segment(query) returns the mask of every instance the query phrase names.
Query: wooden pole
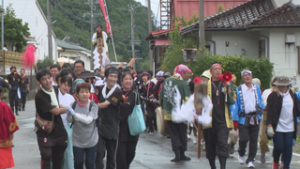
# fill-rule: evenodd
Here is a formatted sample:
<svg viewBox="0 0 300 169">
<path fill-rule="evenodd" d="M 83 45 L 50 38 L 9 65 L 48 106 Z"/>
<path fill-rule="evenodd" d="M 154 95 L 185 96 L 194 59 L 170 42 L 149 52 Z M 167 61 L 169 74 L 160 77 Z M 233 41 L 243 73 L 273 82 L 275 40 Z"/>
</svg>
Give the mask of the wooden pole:
<svg viewBox="0 0 300 169">
<path fill-rule="evenodd" d="M 202 128 L 200 123 L 198 123 L 198 130 L 197 143 L 198 143 L 197 146 L 197 158 L 200 158 L 201 156 L 201 146 L 202 132 Z"/>
<path fill-rule="evenodd" d="M 204 16 L 204 0 L 199 0 L 199 50 L 201 53 L 201 57 L 204 57 L 205 55 L 205 33 Z"/>
</svg>

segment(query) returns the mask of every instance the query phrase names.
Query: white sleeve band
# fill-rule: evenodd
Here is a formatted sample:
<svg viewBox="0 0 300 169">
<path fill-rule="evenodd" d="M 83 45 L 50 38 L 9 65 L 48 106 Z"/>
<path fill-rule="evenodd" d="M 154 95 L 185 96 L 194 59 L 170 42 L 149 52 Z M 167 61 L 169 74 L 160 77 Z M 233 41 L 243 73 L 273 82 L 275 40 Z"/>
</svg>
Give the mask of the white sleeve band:
<svg viewBox="0 0 300 169">
<path fill-rule="evenodd" d="M 74 115 L 74 119 L 77 121 L 79 121 L 83 123 L 88 125 L 89 124 L 93 121 L 93 118 L 89 116 L 82 115 L 82 114 L 77 113 Z"/>
</svg>

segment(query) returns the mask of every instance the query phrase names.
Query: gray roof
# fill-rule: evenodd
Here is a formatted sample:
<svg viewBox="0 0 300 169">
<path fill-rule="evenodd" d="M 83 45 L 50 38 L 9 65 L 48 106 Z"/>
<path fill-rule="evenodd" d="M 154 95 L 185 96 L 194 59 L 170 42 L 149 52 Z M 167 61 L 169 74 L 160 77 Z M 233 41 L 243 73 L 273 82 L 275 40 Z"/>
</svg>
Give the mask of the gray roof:
<svg viewBox="0 0 300 169">
<path fill-rule="evenodd" d="M 229 29 L 246 29 L 248 25 L 258 18 L 262 16 L 271 11 L 275 10 L 275 7 L 272 1 L 273 0 L 252 0 L 247 2 L 246 2 L 234 7 L 209 17 L 205 18 L 204 25 L 205 23 L 205 29 L 207 30 L 222 29 L 220 30 Z M 190 32 L 199 30 L 199 22 L 190 25 L 183 28 L 180 34 L 184 34 Z"/>
<path fill-rule="evenodd" d="M 57 39 L 56 38 L 57 46 L 67 49 L 82 51 L 88 52 L 90 53 L 91 51 L 83 47 L 74 45 L 69 43 L 68 42 Z"/>
</svg>

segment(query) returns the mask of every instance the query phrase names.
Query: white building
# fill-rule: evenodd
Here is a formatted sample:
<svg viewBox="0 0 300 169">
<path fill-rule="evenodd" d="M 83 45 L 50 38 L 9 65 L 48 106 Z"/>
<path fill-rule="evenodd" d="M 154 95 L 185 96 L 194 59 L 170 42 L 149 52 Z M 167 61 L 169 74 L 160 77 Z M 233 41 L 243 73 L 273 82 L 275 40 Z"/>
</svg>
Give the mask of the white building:
<svg viewBox="0 0 300 169">
<path fill-rule="evenodd" d="M 293 87 L 299 90 L 300 88 L 300 14 L 300 0 L 252 0 L 212 16 L 205 19 L 205 31 L 206 47 L 210 50 L 212 54 L 223 55 L 242 55 L 242 57 L 248 57 L 252 58 L 267 57 L 274 65 L 273 76 L 288 76 L 292 82 Z M 196 23 L 183 28 L 181 34 L 185 36 L 198 36 L 199 24 Z"/>
<path fill-rule="evenodd" d="M 45 56 L 49 56 L 48 51 L 48 37 L 47 22 L 47 18 L 44 14 L 40 6 L 36 0 L 6 0 L 5 2 L 4 0 L 4 5 L 5 9 L 10 4 L 12 4 L 12 7 L 15 11 L 16 17 L 22 19 L 23 23 L 28 23 L 29 30 L 30 34 L 31 34 L 29 38 L 27 38 L 28 42 L 28 44 L 34 44 L 37 48 L 36 55 L 37 59 L 44 59 Z M 56 60 L 57 56 L 56 43 L 56 38 L 54 32 L 52 32 L 53 60 Z"/>
<path fill-rule="evenodd" d="M 91 65 L 90 67 L 91 59 L 91 51 L 87 49 L 77 45 L 75 45 L 70 42 L 63 40 L 56 39 L 58 55 L 58 58 L 64 57 L 65 58 L 71 59 L 75 61 L 78 60 L 82 60 L 85 64 L 85 69 L 87 70 L 91 70 Z"/>
</svg>

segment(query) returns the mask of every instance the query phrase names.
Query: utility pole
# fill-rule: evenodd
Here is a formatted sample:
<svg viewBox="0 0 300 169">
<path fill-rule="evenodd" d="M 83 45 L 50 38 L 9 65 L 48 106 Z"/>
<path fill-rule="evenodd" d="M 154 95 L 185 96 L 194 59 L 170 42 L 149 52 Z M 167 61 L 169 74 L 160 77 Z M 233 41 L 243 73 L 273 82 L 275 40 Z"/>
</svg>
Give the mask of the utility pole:
<svg viewBox="0 0 300 169">
<path fill-rule="evenodd" d="M 91 55 L 90 66 L 90 70 L 94 70 L 94 65 L 93 61 L 94 63 L 93 54 L 93 46 L 94 48 L 92 41 L 94 30 L 94 24 L 93 26 L 94 18 L 94 0 L 91 0 Z"/>
<path fill-rule="evenodd" d="M 152 32 L 152 24 L 151 9 L 151 0 L 148 0 L 148 29 L 149 33 Z M 149 40 L 149 47 L 150 63 L 150 71 L 153 67 L 153 63 L 154 61 L 153 54 L 153 50 L 151 50 L 151 43 Z M 154 69 L 153 71 L 155 71 Z"/>
<path fill-rule="evenodd" d="M 131 5 L 129 10 L 131 13 L 131 42 L 132 54 L 132 58 L 135 58 L 135 48 L 134 33 L 134 22 L 133 13 L 134 9 L 133 5 Z M 136 69 L 135 62 L 133 64 L 133 68 Z"/>
<path fill-rule="evenodd" d="M 199 0 L 199 50 L 201 53 L 201 57 L 204 57 L 205 55 L 205 33 L 204 16 L 204 0 Z"/>
<path fill-rule="evenodd" d="M 53 53 L 52 46 L 52 22 L 51 9 L 51 5 L 50 0 L 47 0 L 47 12 L 48 28 L 48 53 L 50 58 L 53 59 L 53 56 L 52 51 Z"/>
<path fill-rule="evenodd" d="M 3 11 L 1 11 L 2 13 L 2 18 L 1 29 L 2 27 L 1 32 L 1 49 L 2 51 L 4 46 L 4 0 L 2 0 L 2 9 Z"/>
</svg>

